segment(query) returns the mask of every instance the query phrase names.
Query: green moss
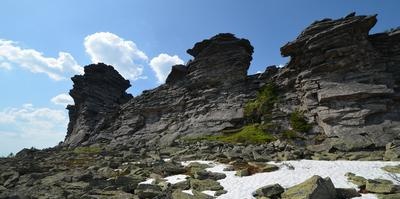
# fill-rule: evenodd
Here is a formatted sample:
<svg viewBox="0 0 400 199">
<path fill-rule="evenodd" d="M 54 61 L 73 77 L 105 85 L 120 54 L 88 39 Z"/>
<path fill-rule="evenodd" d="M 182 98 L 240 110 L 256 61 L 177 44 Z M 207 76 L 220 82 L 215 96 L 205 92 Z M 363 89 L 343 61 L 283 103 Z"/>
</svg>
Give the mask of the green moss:
<svg viewBox="0 0 400 199">
<path fill-rule="evenodd" d="M 308 132 L 312 127 L 305 119 L 303 115 L 300 111 L 296 111 L 292 113 L 291 112 L 290 119 L 290 124 L 293 129 L 294 130 L 300 132 Z"/>
<path fill-rule="evenodd" d="M 282 133 L 282 137 L 286 139 L 290 139 L 301 138 L 301 137 L 296 131 L 292 130 L 287 130 L 283 132 Z"/>
<path fill-rule="evenodd" d="M 209 140 L 226 142 L 231 143 L 251 143 L 256 144 L 274 141 L 276 138 L 270 134 L 263 131 L 258 124 L 252 124 L 250 125 L 244 126 L 242 130 L 238 132 L 232 134 L 226 135 L 220 135 L 206 136 L 202 138 L 205 140 Z"/>
<path fill-rule="evenodd" d="M 264 86 L 258 91 L 256 99 L 248 102 L 245 106 L 244 109 L 244 113 L 247 118 L 249 118 L 252 122 L 257 121 L 259 121 L 262 116 L 264 120 L 268 120 L 271 116 L 271 109 L 272 111 L 274 105 L 277 101 L 278 100 L 277 93 L 277 89 L 275 85 L 271 83 Z"/>
<path fill-rule="evenodd" d="M 97 154 L 101 152 L 102 150 L 102 148 L 97 146 L 88 146 L 86 147 L 76 147 L 73 152 L 77 154 Z"/>
</svg>

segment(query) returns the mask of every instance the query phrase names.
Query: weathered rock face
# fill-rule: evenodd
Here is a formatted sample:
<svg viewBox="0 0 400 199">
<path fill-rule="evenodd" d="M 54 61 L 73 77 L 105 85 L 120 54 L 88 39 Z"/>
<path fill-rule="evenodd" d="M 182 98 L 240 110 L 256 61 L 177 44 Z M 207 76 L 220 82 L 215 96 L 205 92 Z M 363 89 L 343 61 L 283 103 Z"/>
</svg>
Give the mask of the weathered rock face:
<svg viewBox="0 0 400 199">
<path fill-rule="evenodd" d="M 304 30 L 296 40 L 287 44 L 281 48 L 282 55 L 291 57 L 291 62 L 275 76 L 277 82 L 286 83 L 291 93 L 297 93 L 292 99 L 297 108 L 306 112 L 309 120 L 317 124 L 321 132 L 330 137 L 330 143 L 338 150 L 354 150 L 371 147 L 383 148 L 387 143 L 399 136 L 400 130 L 400 86 L 399 82 L 400 74 L 400 53 L 399 48 L 400 42 L 400 30 L 373 35 L 368 35 L 369 30 L 376 24 L 376 16 L 350 16 L 336 20 L 327 19 L 315 22 L 309 27 Z"/>
<path fill-rule="evenodd" d="M 249 64 L 252 59 L 253 48 L 248 40 L 236 38 L 233 34 L 227 33 L 219 34 L 211 38 L 198 43 L 191 49 L 186 51 L 195 58 L 188 66 L 188 76 L 192 83 L 202 84 L 206 83 L 209 84 L 211 83 L 230 87 L 239 81 L 244 81 L 247 76 L 247 72 Z"/>
<path fill-rule="evenodd" d="M 296 40 L 287 44 L 281 48 L 282 55 L 291 57 L 290 61 L 284 68 L 268 67 L 263 74 L 250 76 L 246 75 L 251 59 L 253 49 L 248 40 L 239 39 L 228 33 L 220 34 L 198 43 L 186 52 L 195 57 L 185 65 L 173 66 L 172 71 L 164 84 L 128 101 L 125 90 L 130 84 L 118 75 L 99 75 L 105 72 L 96 72 L 100 67 L 89 66 L 84 76 L 73 77 L 75 85 L 71 93 L 76 105 L 70 108 L 71 121 L 64 145 L 72 146 L 102 142 L 125 146 L 148 147 L 173 144 L 178 137 L 185 135 L 198 135 L 218 132 L 225 129 L 241 127 L 244 122 L 243 107 L 248 100 L 254 98 L 257 90 L 265 83 L 272 82 L 279 86 L 280 102 L 275 104 L 272 114 L 274 122 L 287 129 L 289 114 L 297 110 L 304 112 L 307 119 L 314 127 L 311 133 L 324 134 L 328 137 L 323 144 L 325 150 L 353 151 L 378 148 L 383 150 L 386 144 L 400 138 L 400 30 L 371 35 L 367 32 L 376 24 L 376 16 L 356 16 L 352 14 L 347 17 L 335 20 L 327 19 L 315 22 L 305 29 Z"/>
<path fill-rule="evenodd" d="M 196 44 L 193 49 L 187 51 L 194 56 L 194 60 L 187 64 L 174 66 L 165 84 L 155 89 L 145 92 L 141 95 L 132 99 L 125 103 L 121 103 L 126 99 L 125 89 L 130 85 L 118 75 L 102 74 L 102 69 L 105 65 L 93 65 L 86 67 L 84 76 L 77 76 L 73 78 L 75 85 L 70 95 L 75 99 L 76 106 L 70 108 L 71 122 L 67 137 L 64 144 L 68 146 L 75 146 L 80 143 L 89 144 L 101 142 L 111 142 L 116 145 L 121 144 L 138 146 L 159 144 L 168 145 L 172 144 L 177 136 L 188 134 L 212 133 L 227 128 L 232 128 L 241 124 L 243 116 L 243 107 L 248 98 L 253 97 L 256 91 L 257 84 L 247 83 L 247 70 L 250 64 L 252 51 L 253 48 L 247 40 L 238 39 L 231 34 L 220 34 L 212 38 Z M 96 74 L 98 79 L 93 78 Z"/>
<path fill-rule="evenodd" d="M 130 85 L 129 81 L 124 79 L 113 67 L 100 63 L 86 66 L 84 70 L 85 74 L 74 76 L 72 79 L 74 86 L 70 93 L 74 100 L 75 105 L 70 105 L 68 106 L 70 121 L 66 139 L 64 143 L 70 146 L 76 146 L 83 143 L 88 140 L 101 129 L 108 125 L 108 123 L 112 122 L 113 115 L 118 112 L 120 105 L 128 101 L 132 96 L 124 91 L 131 86 Z"/>
</svg>

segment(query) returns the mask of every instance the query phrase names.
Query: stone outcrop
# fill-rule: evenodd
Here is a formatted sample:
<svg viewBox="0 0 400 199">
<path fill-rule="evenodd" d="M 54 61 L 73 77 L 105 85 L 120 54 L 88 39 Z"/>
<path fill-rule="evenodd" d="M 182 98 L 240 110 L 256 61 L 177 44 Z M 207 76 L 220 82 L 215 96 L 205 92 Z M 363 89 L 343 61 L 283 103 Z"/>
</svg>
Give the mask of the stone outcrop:
<svg viewBox="0 0 400 199">
<path fill-rule="evenodd" d="M 384 148 L 387 143 L 399 137 L 400 131 L 400 103 L 399 99 L 400 93 L 400 53 L 399 49 L 400 34 L 399 30 L 371 35 L 367 34 L 377 21 L 375 16 L 349 16 L 336 20 L 326 19 L 315 22 L 305 29 L 296 40 L 287 44 L 281 48 L 282 55 L 291 57 L 290 62 L 271 79 L 286 90 L 284 103 L 280 108 L 285 111 L 298 109 L 304 112 L 309 121 L 315 124 L 314 132 L 324 134 L 329 137 L 323 145 L 328 145 L 337 150 L 349 151 L 370 148 Z"/>
<path fill-rule="evenodd" d="M 130 85 L 129 81 L 125 79 L 111 66 L 100 63 L 86 66 L 84 70 L 85 74 L 83 75 L 77 75 L 72 78 L 74 84 L 73 88 L 70 92 L 70 94 L 74 100 L 74 105 L 70 105 L 68 106 L 70 121 L 66 138 L 65 143 L 71 146 L 76 146 L 82 144 L 90 139 L 91 137 L 110 123 L 114 114 L 118 113 L 120 105 L 128 101 L 132 96 L 124 91 L 131 86 Z"/>
<path fill-rule="evenodd" d="M 110 75 L 101 73 L 102 69 L 109 67 L 104 65 L 91 65 L 85 68 L 85 76 L 75 76 L 73 80 L 75 85 L 71 93 L 76 105 L 69 108 L 71 117 L 70 127 L 64 145 L 69 146 L 75 146 L 80 143 L 89 144 L 105 142 L 115 144 L 131 145 L 139 147 L 160 145 L 171 145 L 179 135 L 213 133 L 228 128 L 233 128 L 242 125 L 243 113 L 243 106 L 248 99 L 254 97 L 258 84 L 248 83 L 247 70 L 250 64 L 253 49 L 248 40 L 236 38 L 233 34 L 226 33 L 217 35 L 208 40 L 197 43 L 193 48 L 187 51 L 195 58 L 186 65 L 177 65 L 172 67 L 172 71 L 167 78 L 166 83 L 152 90 L 144 91 L 142 95 L 136 97 L 126 102 L 125 90 L 130 84 L 117 75 Z M 96 67 L 99 71 L 98 79 L 94 82 L 92 77 Z M 104 90 L 109 91 L 102 94 L 96 92 L 104 92 Z M 104 103 L 102 97 L 107 99 Z M 99 82 L 105 83 L 99 86 Z"/>
<path fill-rule="evenodd" d="M 284 192 L 281 197 L 283 199 L 338 199 L 337 194 L 334 186 L 330 178 L 329 177 L 325 178 L 323 178 L 319 176 L 312 176 L 312 177 L 301 183 L 295 186 L 291 187 Z"/>
<path fill-rule="evenodd" d="M 184 65 L 175 65 L 164 84 L 137 97 L 133 97 L 125 92 L 130 85 L 113 67 L 103 64 L 93 64 L 85 67 L 85 74 L 73 77 L 74 86 L 70 93 L 76 105 L 68 106 L 70 121 L 65 141 L 57 147 L 40 150 L 34 149 L 24 149 L 11 158 L 0 158 L 0 198 L 208 198 L 212 197 L 201 192 L 207 190 L 215 190 L 215 196 L 227 193 L 217 181 L 227 176 L 208 171 L 209 164 L 191 163 L 184 168 L 181 161 L 204 159 L 232 164 L 224 170 L 235 171 L 239 177 L 278 169 L 277 165 L 266 165 L 259 162 L 282 161 L 291 159 L 350 160 L 387 160 L 398 161 L 400 157 L 400 41 L 400 30 L 391 30 L 384 33 L 369 35 L 369 31 L 376 22 L 376 16 L 357 16 L 351 14 L 338 20 L 325 19 L 312 24 L 294 41 L 281 48 L 282 55 L 291 57 L 290 62 L 283 67 L 269 66 L 264 73 L 247 76 L 247 70 L 250 64 L 253 48 L 248 41 L 227 33 L 218 35 L 198 43 L 187 52 L 195 58 Z M 258 188 L 253 195 L 260 198 L 309 198 L 324 199 L 360 197 L 356 189 L 335 188 L 330 179 L 314 176 L 304 182 L 285 190 L 278 184 Z M 383 179 L 369 179 L 347 172 L 348 181 L 360 187 L 360 192 L 380 193 L 379 198 L 399 198 L 399 185 Z M 241 142 L 254 131 L 270 134 L 269 142 L 250 144 Z M 237 142 L 222 142 L 211 139 L 198 139 L 193 137 L 210 134 L 227 135 L 236 135 L 240 135 Z M 248 104 L 263 108 L 261 117 L 253 119 L 243 113 Z M 183 174 L 191 176 L 185 181 L 170 184 L 162 178 L 175 174 Z M 382 167 L 392 175 L 399 172 L 399 166 Z M 254 128 L 243 137 L 244 124 Z M 297 169 L 289 164 L 281 164 L 289 170 Z M 150 178 L 155 180 L 150 184 L 139 183 Z M 193 195 L 181 191 L 192 190 Z"/>
<path fill-rule="evenodd" d="M 142 95 L 130 99 L 125 90 L 130 84 L 106 65 L 91 65 L 85 68 L 85 76 L 77 76 L 73 78 L 75 84 L 71 94 L 75 101 L 75 105 L 69 107 L 71 120 L 64 145 L 73 146 L 103 142 L 115 147 L 119 145 L 141 147 L 169 146 L 176 144 L 177 138 L 184 136 L 196 136 L 215 133 L 242 127 L 246 122 L 243 109 L 248 101 L 255 98 L 257 90 L 267 83 L 272 83 L 278 86 L 280 100 L 275 104 L 271 113 L 272 121 L 283 130 L 290 130 L 289 115 L 296 111 L 301 112 L 313 127 L 307 136 L 308 144 L 320 144 L 311 140 L 318 135 L 325 135 L 326 139 L 315 149 L 332 151 L 384 150 L 386 145 L 399 139 L 400 127 L 400 30 L 393 30 L 383 33 L 369 35 L 369 31 L 377 21 L 376 16 L 357 16 L 353 13 L 343 18 L 335 20 L 329 19 L 314 22 L 302 32 L 298 38 L 282 47 L 281 52 L 283 56 L 290 56 L 290 62 L 281 69 L 271 65 L 263 74 L 247 76 L 247 70 L 252 59 L 253 48 L 247 39 L 239 39 L 227 32 L 195 44 L 193 48 L 186 51 L 195 58 L 184 65 L 173 66 L 166 83 L 152 90 L 144 91 Z"/>
</svg>

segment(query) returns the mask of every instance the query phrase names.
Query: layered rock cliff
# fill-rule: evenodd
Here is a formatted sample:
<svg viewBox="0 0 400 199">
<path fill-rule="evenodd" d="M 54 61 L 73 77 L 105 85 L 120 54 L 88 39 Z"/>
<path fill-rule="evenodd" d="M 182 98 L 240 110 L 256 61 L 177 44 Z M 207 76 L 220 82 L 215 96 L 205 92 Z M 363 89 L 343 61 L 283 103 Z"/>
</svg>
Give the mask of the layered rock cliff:
<svg viewBox="0 0 400 199">
<path fill-rule="evenodd" d="M 122 145 L 140 147 L 147 147 L 172 145 L 181 137 L 189 135 L 198 135 L 218 133 L 223 130 L 240 128 L 247 122 L 243 112 L 246 103 L 256 97 L 257 90 L 267 83 L 272 83 L 279 88 L 279 103 L 274 104 L 272 121 L 283 129 L 292 129 L 289 125 L 289 114 L 299 110 L 313 127 L 306 135 L 310 145 L 319 144 L 312 140 L 322 133 L 326 138 L 322 144 L 310 147 L 310 150 L 336 150 L 347 151 L 381 149 L 394 140 L 399 138 L 400 128 L 400 30 L 370 35 L 369 31 L 376 23 L 376 16 L 357 16 L 351 14 L 343 18 L 335 20 L 327 19 L 315 22 L 303 31 L 298 38 L 282 47 L 281 52 L 283 56 L 290 56 L 290 62 L 282 68 L 270 67 L 262 74 L 247 76 L 247 70 L 252 59 L 253 48 L 247 39 L 239 39 L 228 33 L 220 34 L 198 43 L 187 52 L 195 58 L 184 65 L 173 66 L 165 84 L 131 99 L 125 92 L 130 84 L 109 67 L 102 64 L 85 67 L 85 75 L 72 78 L 75 84 L 71 94 L 75 101 L 75 106 L 70 107 L 70 122 L 67 136 L 63 145 L 72 147 L 97 143 L 105 143 L 115 146 Z"/>
<path fill-rule="evenodd" d="M 76 103 L 68 107 L 70 119 L 66 139 L 61 145 L 47 149 L 23 149 L 13 157 L 0 159 L 0 199 L 17 198 L 173 198 L 211 198 L 200 191 L 216 190 L 215 194 L 225 194 L 226 190 L 217 180 L 224 179 L 226 175 L 205 170 L 209 165 L 194 163 L 183 167 L 180 161 L 201 159 L 229 163 L 228 169 L 236 170 L 236 178 L 260 172 L 276 171 L 285 172 L 295 168 L 291 164 L 271 165 L 264 162 L 294 159 L 337 160 L 400 160 L 400 29 L 377 34 L 368 34 L 376 22 L 376 16 L 357 16 L 352 14 L 337 20 L 326 19 L 314 22 L 294 40 L 281 48 L 282 56 L 290 56 L 290 62 L 280 69 L 275 66 L 267 67 L 264 73 L 246 76 L 252 58 L 253 48 L 247 39 L 239 39 L 228 33 L 220 34 L 196 44 L 188 52 L 194 58 L 186 64 L 173 66 L 165 84 L 136 97 L 127 94 L 126 89 L 131 85 L 113 67 L 103 64 L 93 64 L 85 67 L 85 74 L 73 77 L 74 86 L 70 93 Z M 347 172 L 348 182 L 360 185 L 360 193 L 384 193 L 378 197 L 397 197 L 398 191 L 391 181 L 379 179 L 370 180 Z M 349 198 L 359 196 L 356 189 L 336 189 L 326 180 L 330 188 L 320 193 L 325 196 Z M 294 193 L 309 193 L 302 189 L 298 192 L 298 185 L 286 190 L 275 183 L 272 197 L 290 197 Z M 187 179 L 176 184 L 167 182 L 165 177 L 177 174 L 189 175 Z M 398 173 L 399 165 L 381 168 L 389 172 Z M 265 195 L 271 186 L 259 188 L 253 193 Z M 319 177 L 313 177 L 312 187 L 323 184 Z M 151 184 L 141 183 L 149 179 L 155 179 Z M 194 195 L 186 194 L 181 190 L 191 190 Z M 379 170 L 379 164 L 374 164 L 373 172 Z"/>
<path fill-rule="evenodd" d="M 166 83 L 153 90 L 146 91 L 141 95 L 121 104 L 120 98 L 126 99 L 124 92 L 128 85 L 119 75 L 108 75 L 88 68 L 95 68 L 110 67 L 103 64 L 87 66 L 86 75 L 73 77 L 75 84 L 71 92 L 75 102 L 75 107 L 82 107 L 72 113 L 70 118 L 71 122 L 67 137 L 64 144 L 68 146 L 74 146 L 104 142 L 108 143 L 141 146 L 151 146 L 155 144 L 170 145 L 180 135 L 216 132 L 228 128 L 233 128 L 242 124 L 243 112 L 242 108 L 247 99 L 252 97 L 255 93 L 257 86 L 248 81 L 247 72 L 252 57 L 253 49 L 248 40 L 235 38 L 232 34 L 220 34 L 198 43 L 187 52 L 195 58 L 186 65 L 173 66 L 171 74 L 167 78 Z M 79 115 L 86 115 L 86 109 L 91 110 L 88 101 L 102 102 L 102 96 L 112 96 L 110 100 L 105 101 L 106 107 L 100 106 L 93 114 L 97 117 L 91 120 L 79 119 Z M 88 97 L 73 95 L 83 89 Z M 86 76 L 96 76 L 100 77 L 96 82 Z M 105 77 L 107 81 L 100 85 L 96 84 L 103 81 L 101 77 Z M 82 83 L 77 82 L 76 79 L 83 79 Z M 113 110 L 109 109 L 110 105 L 115 106 Z M 85 101 L 79 98 L 90 98 Z M 96 94 L 99 90 L 103 95 Z M 106 88 L 110 81 L 110 88 Z M 97 88 L 90 88 L 92 84 Z M 90 117 L 80 116 L 86 118 Z"/>
<path fill-rule="evenodd" d="M 315 130 L 324 134 L 330 138 L 324 143 L 326 147 L 332 146 L 338 150 L 357 150 L 367 148 L 384 148 L 387 143 L 399 137 L 400 131 L 400 61 L 400 30 L 372 35 L 367 34 L 377 21 L 376 16 L 356 16 L 352 14 L 344 18 L 336 20 L 327 19 L 315 22 L 303 31 L 296 40 L 287 44 L 281 48 L 282 55 L 291 57 L 290 61 L 272 80 L 288 89 L 287 101 L 292 101 L 295 106 L 306 113 L 308 120 L 316 125 Z"/>
</svg>

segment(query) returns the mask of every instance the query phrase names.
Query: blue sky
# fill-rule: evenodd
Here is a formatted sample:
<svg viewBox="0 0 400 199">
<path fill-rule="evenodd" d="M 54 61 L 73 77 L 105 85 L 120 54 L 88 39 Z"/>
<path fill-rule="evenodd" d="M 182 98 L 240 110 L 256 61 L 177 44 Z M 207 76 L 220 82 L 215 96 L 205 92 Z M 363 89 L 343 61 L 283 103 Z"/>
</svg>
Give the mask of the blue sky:
<svg viewBox="0 0 400 199">
<path fill-rule="evenodd" d="M 279 48 L 287 42 L 292 40 L 305 28 L 314 21 L 323 18 L 340 18 L 355 10 L 359 14 L 378 14 L 378 23 L 371 32 L 379 32 L 399 25 L 400 14 L 398 10 L 400 1 L 345 0 L 337 1 L 285 1 L 281 0 L 271 1 L 258 0 L 250 1 L 206 0 L 202 1 L 188 0 L 135 0 L 101 0 L 61 0 L 57 1 L 45 0 L 2 0 L 0 4 L 0 90 L 1 94 L 0 107 L 0 156 L 19 151 L 21 148 L 33 146 L 39 148 L 53 146 L 64 139 L 68 120 L 65 105 L 71 101 L 67 94 L 72 87 L 71 76 L 82 72 L 82 66 L 99 61 L 115 65 L 123 75 L 131 80 L 132 87 L 127 91 L 136 95 L 145 89 L 153 88 L 163 82 L 172 64 L 186 62 L 191 58 L 185 51 L 195 43 L 221 32 L 231 32 L 240 37 L 249 39 L 254 47 L 255 51 L 249 74 L 264 70 L 266 66 L 284 64 L 289 60 L 280 56 Z"/>
</svg>

